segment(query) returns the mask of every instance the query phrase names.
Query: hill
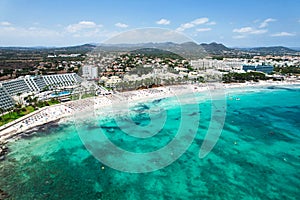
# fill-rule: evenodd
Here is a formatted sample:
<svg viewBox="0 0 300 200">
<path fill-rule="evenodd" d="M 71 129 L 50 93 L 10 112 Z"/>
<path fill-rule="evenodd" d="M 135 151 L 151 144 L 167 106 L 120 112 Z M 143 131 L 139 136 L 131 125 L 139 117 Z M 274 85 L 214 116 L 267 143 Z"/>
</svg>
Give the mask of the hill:
<svg viewBox="0 0 300 200">
<path fill-rule="evenodd" d="M 204 43 L 200 44 L 205 50 L 206 52 L 210 54 L 219 55 L 223 54 L 232 50 L 233 49 L 231 49 L 227 47 L 222 44 L 219 44 L 214 42 L 209 44 Z"/>
<path fill-rule="evenodd" d="M 274 46 L 272 47 L 262 47 L 252 48 L 248 51 L 253 52 L 254 52 L 262 54 L 266 54 L 279 55 L 289 54 L 293 54 L 297 53 L 297 51 L 286 47 L 280 46 Z"/>
<path fill-rule="evenodd" d="M 129 53 L 134 54 L 139 54 L 144 55 L 148 57 L 153 57 L 166 58 L 178 59 L 182 60 L 184 58 L 180 56 L 179 55 L 169 51 L 153 48 L 144 48 L 140 49 L 134 50 Z"/>
</svg>

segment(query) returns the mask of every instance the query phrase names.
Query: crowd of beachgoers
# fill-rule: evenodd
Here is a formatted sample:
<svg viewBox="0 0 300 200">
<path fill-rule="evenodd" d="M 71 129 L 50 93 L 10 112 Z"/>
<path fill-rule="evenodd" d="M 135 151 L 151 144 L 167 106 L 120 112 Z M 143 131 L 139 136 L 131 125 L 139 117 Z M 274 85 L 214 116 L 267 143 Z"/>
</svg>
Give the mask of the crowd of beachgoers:
<svg viewBox="0 0 300 200">
<path fill-rule="evenodd" d="M 238 88 L 247 87 L 283 85 L 300 84 L 300 82 L 287 82 L 283 81 L 279 82 L 267 81 L 262 81 L 257 83 L 255 82 L 228 84 L 217 83 L 197 84 L 183 85 L 165 86 L 154 88 L 116 93 L 108 95 L 102 95 L 85 99 L 61 103 L 61 104 L 45 107 L 10 123 L 0 127 L 0 141 L 4 141 L 14 137 L 35 127 L 38 126 L 61 119 L 67 119 L 75 113 L 80 113 L 87 109 L 92 109 L 101 110 L 101 108 L 106 108 L 110 106 L 121 106 L 125 103 L 132 103 L 145 101 L 169 97 L 186 93 L 197 93 L 205 91 L 217 89 Z"/>
</svg>

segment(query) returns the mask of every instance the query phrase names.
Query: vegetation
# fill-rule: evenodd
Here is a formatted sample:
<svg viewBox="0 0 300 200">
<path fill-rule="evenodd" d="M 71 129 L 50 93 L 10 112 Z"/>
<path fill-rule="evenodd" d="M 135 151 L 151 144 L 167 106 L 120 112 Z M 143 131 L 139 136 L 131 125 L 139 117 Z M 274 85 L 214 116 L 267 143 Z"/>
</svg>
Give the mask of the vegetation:
<svg viewBox="0 0 300 200">
<path fill-rule="evenodd" d="M 229 83 L 233 82 L 244 83 L 246 81 L 253 81 L 258 82 L 260 80 L 266 80 L 267 78 L 265 74 L 264 73 L 256 72 L 248 72 L 246 73 L 230 73 L 223 75 L 222 80 L 225 83 Z"/>
<path fill-rule="evenodd" d="M 28 106 L 21 109 L 17 109 L 19 110 L 13 109 L 15 110 L 8 112 L 10 113 L 5 114 L 0 117 L 0 126 L 1 126 L 15 120 L 28 114 L 36 110 L 35 109 L 33 106 Z"/>
<path fill-rule="evenodd" d="M 4 47 L 0 47 L 0 79 L 4 80 L 14 78 L 21 76 L 30 75 L 44 74 L 48 74 L 60 72 L 78 72 L 78 68 L 81 67 L 82 62 L 85 58 L 87 52 L 91 51 L 95 47 L 88 45 L 82 45 L 82 46 L 59 48 L 38 48 Z M 78 54 L 78 56 L 72 57 L 58 56 L 62 54 L 68 55 L 71 54 Z M 48 57 L 48 55 L 53 55 L 53 57 Z"/>
<path fill-rule="evenodd" d="M 300 74 L 300 67 L 292 66 L 287 66 L 285 67 L 276 67 L 275 66 L 274 71 L 279 72 L 282 74 Z"/>
<path fill-rule="evenodd" d="M 47 106 L 55 105 L 56 104 L 60 103 L 59 100 L 55 99 L 51 99 L 50 101 L 38 101 L 35 105 L 36 107 L 41 108 Z"/>
<path fill-rule="evenodd" d="M 61 103 L 58 101 L 60 100 L 54 99 L 49 100 L 51 101 L 47 101 L 47 102 L 49 105 L 50 106 Z"/>
<path fill-rule="evenodd" d="M 155 48 L 142 48 L 137 50 L 131 51 L 131 55 L 139 55 L 145 56 L 152 59 L 156 58 L 167 59 L 173 59 L 184 60 L 184 58 L 183 57 L 172 52 L 159 49 Z"/>
<path fill-rule="evenodd" d="M 55 99 L 51 99 L 50 101 L 37 101 L 34 99 L 33 99 L 29 106 L 23 107 L 19 104 L 15 105 L 15 108 L 8 113 L 1 116 L 0 117 L 0 126 L 1 126 L 15 120 L 28 114 L 38 109 L 38 108 L 42 108 L 42 107 L 54 105 L 60 103 L 59 101 Z"/>
</svg>

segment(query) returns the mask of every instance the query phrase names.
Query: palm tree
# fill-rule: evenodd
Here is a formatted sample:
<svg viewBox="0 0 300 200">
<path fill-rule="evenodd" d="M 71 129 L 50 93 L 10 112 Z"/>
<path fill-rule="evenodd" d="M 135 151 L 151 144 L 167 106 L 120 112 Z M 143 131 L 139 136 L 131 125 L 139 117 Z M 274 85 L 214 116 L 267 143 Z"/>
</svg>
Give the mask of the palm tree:
<svg viewBox="0 0 300 200">
<path fill-rule="evenodd" d="M 134 81 L 129 81 L 128 84 L 128 88 L 132 89 L 133 87 Z"/>
<path fill-rule="evenodd" d="M 38 101 L 38 97 L 34 97 L 31 102 L 32 102 L 32 105 L 35 109 L 37 107 Z"/>
<path fill-rule="evenodd" d="M 177 77 L 176 80 L 177 84 L 180 83 L 181 83 L 182 79 L 181 77 Z"/>
<path fill-rule="evenodd" d="M 175 80 L 172 76 L 170 79 L 171 84 L 173 85 L 175 81 Z"/>
<path fill-rule="evenodd" d="M 18 103 L 21 104 L 21 98 L 20 97 L 22 93 L 18 92 L 20 93 L 17 93 L 18 99 Z"/>
</svg>

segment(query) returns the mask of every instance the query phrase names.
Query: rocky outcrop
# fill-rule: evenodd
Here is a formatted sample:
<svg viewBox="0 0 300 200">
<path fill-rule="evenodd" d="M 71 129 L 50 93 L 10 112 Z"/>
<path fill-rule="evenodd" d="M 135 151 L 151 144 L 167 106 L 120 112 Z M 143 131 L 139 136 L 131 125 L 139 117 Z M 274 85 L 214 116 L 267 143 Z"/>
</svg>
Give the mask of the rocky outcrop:
<svg viewBox="0 0 300 200">
<path fill-rule="evenodd" d="M 1 189 L 0 190 L 0 198 L 1 200 L 4 199 L 10 198 L 9 197 L 8 193 L 7 193 Z"/>
<path fill-rule="evenodd" d="M 8 148 L 6 144 L 8 143 L 6 142 L 0 142 L 0 161 L 5 159 L 5 157 L 8 152 Z"/>
</svg>

